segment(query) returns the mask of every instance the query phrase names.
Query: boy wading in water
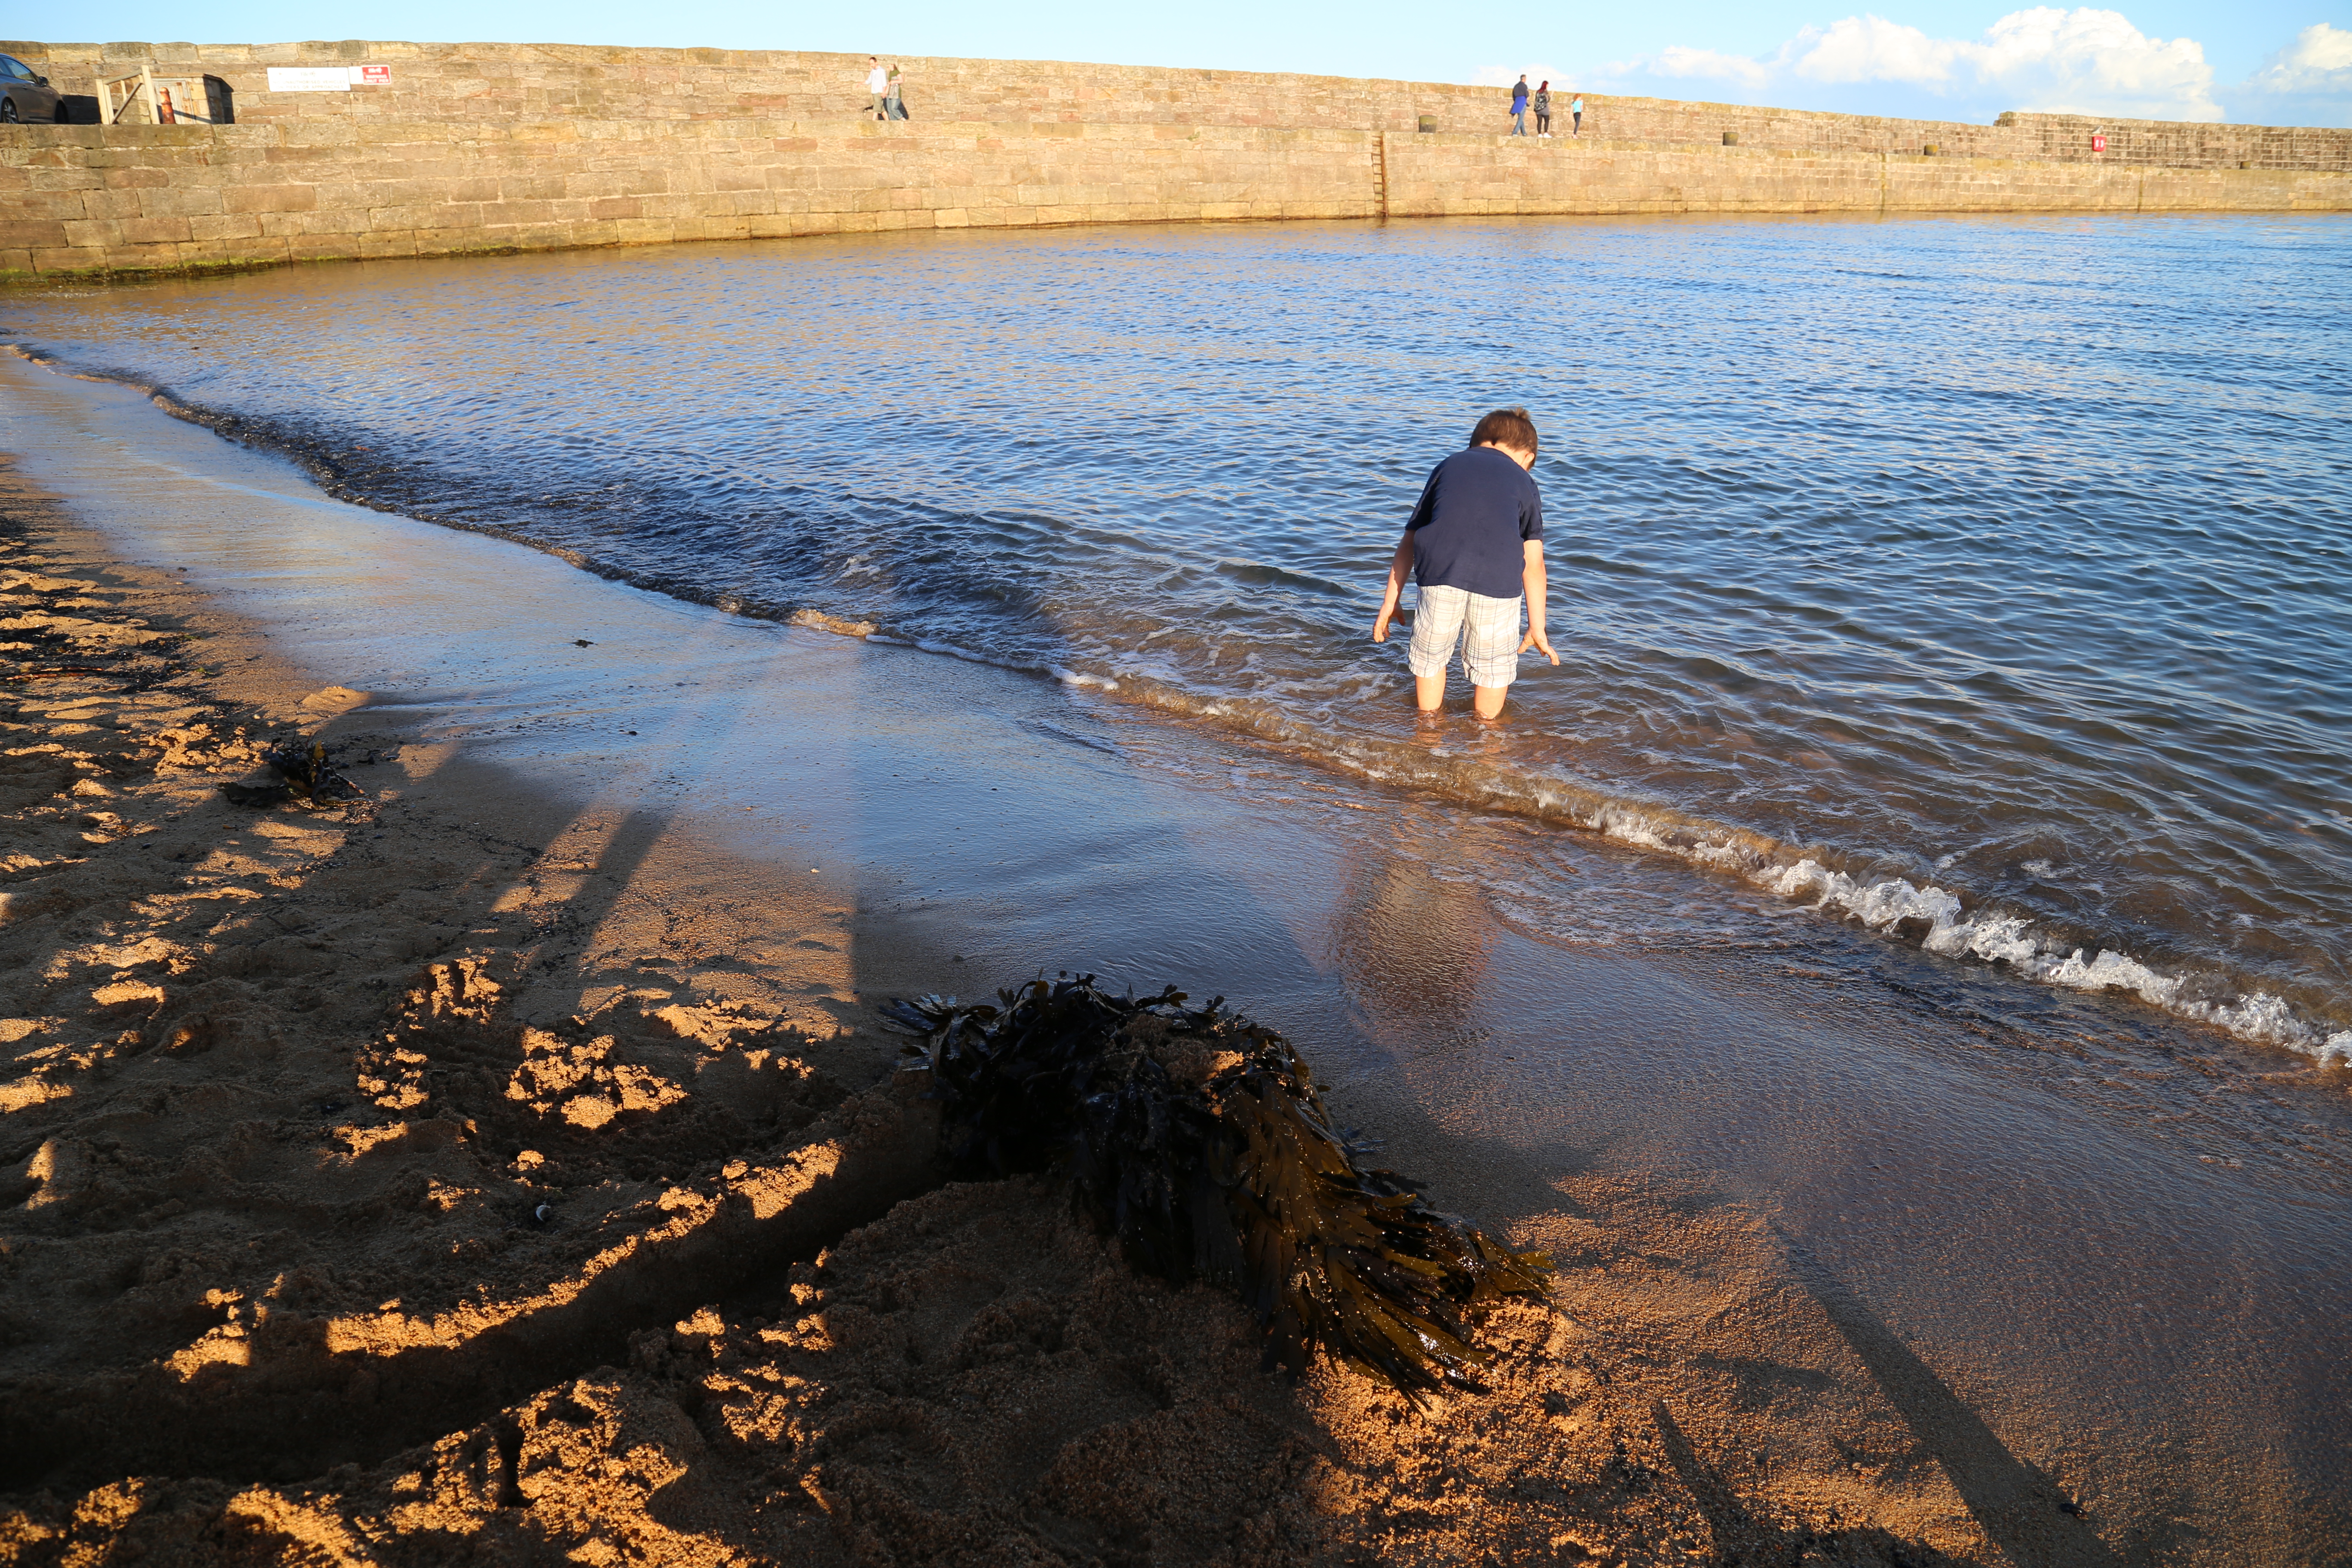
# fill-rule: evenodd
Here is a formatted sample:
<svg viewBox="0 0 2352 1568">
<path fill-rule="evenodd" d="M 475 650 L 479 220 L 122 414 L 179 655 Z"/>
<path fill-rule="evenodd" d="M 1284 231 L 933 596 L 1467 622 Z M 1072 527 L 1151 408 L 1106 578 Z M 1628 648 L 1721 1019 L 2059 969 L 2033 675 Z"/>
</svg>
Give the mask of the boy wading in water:
<svg viewBox="0 0 2352 1568">
<path fill-rule="evenodd" d="M 1384 643 L 1409 571 L 1419 588 L 1409 656 L 1418 709 L 1433 713 L 1442 707 L 1449 667 L 1458 645 L 1479 719 L 1498 717 L 1522 654 L 1531 646 L 1559 665 L 1545 631 L 1547 579 L 1540 549 L 1543 522 L 1539 492 L 1529 472 L 1538 454 L 1538 434 L 1525 409 L 1510 408 L 1490 412 L 1478 422 L 1467 448 L 1444 460 L 1433 470 L 1396 550 L 1372 637 Z M 1528 620 L 1524 638 L 1520 629 L 1523 599 Z"/>
</svg>

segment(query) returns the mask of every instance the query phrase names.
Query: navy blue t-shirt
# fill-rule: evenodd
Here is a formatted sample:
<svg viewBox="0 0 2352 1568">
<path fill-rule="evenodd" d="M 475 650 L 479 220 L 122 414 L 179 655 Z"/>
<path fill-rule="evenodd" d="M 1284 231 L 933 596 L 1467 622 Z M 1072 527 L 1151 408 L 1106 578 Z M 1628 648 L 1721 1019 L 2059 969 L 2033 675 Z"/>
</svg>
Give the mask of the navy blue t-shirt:
<svg viewBox="0 0 2352 1568">
<path fill-rule="evenodd" d="M 1474 447 L 1450 456 L 1433 470 L 1407 527 L 1413 533 L 1415 582 L 1422 586 L 1454 586 L 1489 598 L 1517 598 L 1523 593 L 1524 543 L 1542 537 L 1543 521 L 1538 487 L 1515 459 L 1494 447 Z"/>
</svg>

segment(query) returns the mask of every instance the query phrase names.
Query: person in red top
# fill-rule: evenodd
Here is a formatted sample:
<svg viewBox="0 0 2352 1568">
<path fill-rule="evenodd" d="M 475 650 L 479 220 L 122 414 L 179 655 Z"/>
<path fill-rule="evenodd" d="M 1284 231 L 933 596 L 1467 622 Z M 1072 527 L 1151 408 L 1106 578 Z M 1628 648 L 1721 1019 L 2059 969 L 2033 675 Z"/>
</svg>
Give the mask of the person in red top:
<svg viewBox="0 0 2352 1568">
<path fill-rule="evenodd" d="M 1474 712 L 1483 721 L 1499 716 L 1521 655 L 1533 647 L 1559 665 L 1546 633 L 1547 581 L 1541 549 L 1543 521 L 1539 492 L 1530 474 L 1539 448 L 1538 433 L 1525 408 L 1491 411 L 1474 428 L 1469 447 L 1441 462 L 1432 472 L 1395 552 L 1372 637 L 1384 643 L 1409 571 L 1419 587 L 1409 660 L 1419 710 L 1434 713 L 1443 705 L 1448 668 L 1458 648 L 1474 690 Z M 1520 635 L 1523 605 L 1528 629 Z"/>
</svg>

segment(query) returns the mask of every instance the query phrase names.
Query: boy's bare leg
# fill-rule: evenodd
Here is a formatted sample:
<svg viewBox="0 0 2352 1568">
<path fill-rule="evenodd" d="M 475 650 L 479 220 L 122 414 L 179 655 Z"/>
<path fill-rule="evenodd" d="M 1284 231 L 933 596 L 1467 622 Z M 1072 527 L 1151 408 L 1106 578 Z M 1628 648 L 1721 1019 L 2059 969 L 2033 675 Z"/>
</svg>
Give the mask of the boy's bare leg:
<svg viewBox="0 0 2352 1568">
<path fill-rule="evenodd" d="M 1435 712 L 1443 707 L 1447 676 L 1440 674 L 1435 676 L 1415 677 L 1415 698 L 1417 709 L 1425 713 Z"/>
<path fill-rule="evenodd" d="M 1474 690 L 1474 711 L 1480 720 L 1491 720 L 1498 717 L 1505 705 L 1508 689 L 1507 686 L 1498 687 L 1475 686 Z"/>
</svg>

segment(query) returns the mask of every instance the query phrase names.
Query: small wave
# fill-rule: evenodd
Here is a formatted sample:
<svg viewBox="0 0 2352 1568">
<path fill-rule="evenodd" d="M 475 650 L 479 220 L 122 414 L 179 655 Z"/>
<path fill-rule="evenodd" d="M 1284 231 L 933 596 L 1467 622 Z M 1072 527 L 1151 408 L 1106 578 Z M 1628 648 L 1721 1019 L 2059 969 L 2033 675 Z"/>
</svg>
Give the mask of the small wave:
<svg viewBox="0 0 2352 1568">
<path fill-rule="evenodd" d="M 1106 740 L 1087 735 L 1069 728 L 1048 721 L 1033 719 L 1025 721 L 1025 727 L 1066 742 L 1116 756 L 1124 754 L 1119 747 Z"/>
<path fill-rule="evenodd" d="M 1925 949 L 1951 958 L 1969 957 L 2007 966 L 2045 984 L 2087 992 L 2121 991 L 2177 1015 L 2217 1026 L 2239 1037 L 2296 1050 L 2324 1062 L 2352 1061 L 2352 1029 L 2332 1033 L 2296 1016 L 2291 1005 L 2273 994 L 2258 991 L 2219 1001 L 2193 995 L 2190 976 L 2166 973 L 2128 954 L 2105 947 L 2087 956 L 2085 948 L 2063 942 L 2053 945 L 2032 932 L 2031 921 L 2020 916 L 1988 913 L 1970 918 L 1958 894 L 1895 878 L 1865 884 L 1806 858 L 1776 873 L 1756 878 L 1760 885 L 1785 897 L 1816 896 L 1815 908 L 1843 911 L 1872 930 L 1887 930 L 1906 920 L 1925 920 L 1928 927 L 1919 942 Z"/>
<path fill-rule="evenodd" d="M 1300 573 L 1270 564 L 1228 558 L 1216 562 L 1214 570 L 1228 579 L 1253 586 L 1281 587 L 1312 594 L 1322 597 L 1350 600 L 1358 596 L 1356 590 L 1322 577 Z"/>
<path fill-rule="evenodd" d="M 786 618 L 787 624 L 858 639 L 874 637 L 877 630 L 877 623 L 869 620 L 852 620 L 804 607 L 794 611 Z M 733 614 L 744 614 L 742 610 L 733 605 L 718 606 Z"/>
</svg>

